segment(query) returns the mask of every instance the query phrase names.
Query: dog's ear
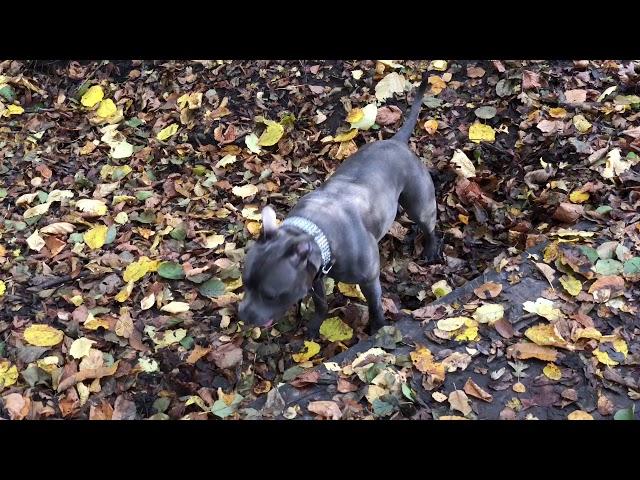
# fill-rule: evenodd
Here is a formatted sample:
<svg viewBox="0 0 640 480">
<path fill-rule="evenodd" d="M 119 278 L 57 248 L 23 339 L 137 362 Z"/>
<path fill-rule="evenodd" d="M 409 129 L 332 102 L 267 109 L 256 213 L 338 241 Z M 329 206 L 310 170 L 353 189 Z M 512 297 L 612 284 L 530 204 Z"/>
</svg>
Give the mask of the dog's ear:
<svg viewBox="0 0 640 480">
<path fill-rule="evenodd" d="M 265 239 L 271 238 L 276 232 L 278 227 L 276 223 L 276 215 L 274 210 L 269 206 L 265 206 L 261 213 L 262 217 L 263 231 L 263 235 Z"/>
<path fill-rule="evenodd" d="M 307 268 L 313 272 L 317 272 L 321 265 L 321 258 L 317 255 L 312 255 L 312 241 L 308 239 L 305 239 L 295 244 L 292 249 L 291 254 L 295 261 L 302 263 L 306 263 Z"/>
</svg>

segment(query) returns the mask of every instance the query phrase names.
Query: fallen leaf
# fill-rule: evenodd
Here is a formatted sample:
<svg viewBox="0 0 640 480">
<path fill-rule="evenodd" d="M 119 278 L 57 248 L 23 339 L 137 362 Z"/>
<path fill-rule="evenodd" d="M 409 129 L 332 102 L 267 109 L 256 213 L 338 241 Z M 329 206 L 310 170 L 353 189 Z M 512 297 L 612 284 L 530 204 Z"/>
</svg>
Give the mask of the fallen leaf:
<svg viewBox="0 0 640 480">
<path fill-rule="evenodd" d="M 494 143 L 495 139 L 495 130 L 491 126 L 478 123 L 474 123 L 469 129 L 469 140 L 476 143 L 480 143 L 482 141 Z"/>
<path fill-rule="evenodd" d="M 452 158 L 451 162 L 457 166 L 456 173 L 466 178 L 472 178 L 476 176 L 476 170 L 474 165 L 463 151 L 459 149 L 456 149 Z"/>
<path fill-rule="evenodd" d="M 364 302 L 367 300 L 362 293 L 359 285 L 347 284 L 340 282 L 338 284 L 338 290 L 345 296 L 358 299 Z"/>
<path fill-rule="evenodd" d="M 311 341 L 306 341 L 305 339 L 303 349 L 298 353 L 292 355 L 293 360 L 297 363 L 305 362 L 315 355 L 320 352 L 320 345 L 315 342 Z"/>
<path fill-rule="evenodd" d="M 482 299 L 488 299 L 497 297 L 501 292 L 503 287 L 501 283 L 491 282 L 487 282 L 474 289 L 475 295 Z"/>
<path fill-rule="evenodd" d="M 334 420 L 338 420 L 342 417 L 342 413 L 337 403 L 333 401 L 313 401 L 308 403 L 307 409 L 311 412 L 321 416 L 328 419 Z"/>
<path fill-rule="evenodd" d="M 395 72 L 391 72 L 376 84 L 375 89 L 375 96 L 378 101 L 383 102 L 388 98 L 392 97 L 394 93 L 400 93 L 404 92 L 406 85 L 406 81 L 403 76 Z"/>
<path fill-rule="evenodd" d="M 73 358 L 78 359 L 82 358 L 88 355 L 91 348 L 96 342 L 85 337 L 77 338 L 70 346 L 69 353 Z"/>
<path fill-rule="evenodd" d="M 161 307 L 160 311 L 165 311 L 172 314 L 177 314 L 186 312 L 190 310 L 190 306 L 188 303 L 184 302 L 173 301 Z"/>
<path fill-rule="evenodd" d="M 554 324 L 539 324 L 529 328 L 525 332 L 525 336 L 538 345 L 543 346 L 553 346 L 570 349 L 572 347 L 561 337 Z"/>
<path fill-rule="evenodd" d="M 94 85 L 87 90 L 81 98 L 81 102 L 83 106 L 90 108 L 94 107 L 97 104 L 104 98 L 104 92 L 102 88 L 98 85 Z"/>
<path fill-rule="evenodd" d="M 98 249 L 102 247 L 106 242 L 108 230 L 107 226 L 103 225 L 99 225 L 92 228 L 85 232 L 83 237 L 86 245 L 93 249 Z"/>
<path fill-rule="evenodd" d="M 593 416 L 586 412 L 581 410 L 576 410 L 569 414 L 567 417 L 568 420 L 594 420 Z"/>
<path fill-rule="evenodd" d="M 554 348 L 540 346 L 533 343 L 523 342 L 518 343 L 507 348 L 508 354 L 519 360 L 522 360 L 530 358 L 537 358 L 541 360 L 552 362 L 556 361 L 557 356 L 557 352 Z"/>
<path fill-rule="evenodd" d="M 353 329 L 338 317 L 332 317 L 327 319 L 321 324 L 319 332 L 323 336 L 328 340 L 332 342 L 345 341 L 350 340 L 353 335 Z"/>
<path fill-rule="evenodd" d="M 157 133 L 156 138 L 161 141 L 164 141 L 176 134 L 179 128 L 179 124 L 173 123 L 168 126 L 164 128 Z"/>
<path fill-rule="evenodd" d="M 25 329 L 23 336 L 24 338 L 29 344 L 43 347 L 54 346 L 62 342 L 64 336 L 63 332 L 45 324 L 33 324 Z"/>
<path fill-rule="evenodd" d="M 263 119 L 263 121 L 267 127 L 264 131 L 259 138 L 258 143 L 259 146 L 271 146 L 276 144 L 280 140 L 284 133 L 284 127 L 279 123 L 271 120 Z"/>
<path fill-rule="evenodd" d="M 556 366 L 556 365 L 552 363 L 548 363 L 544 368 L 543 370 L 543 374 L 550 379 L 555 380 L 560 380 L 562 378 L 562 374 L 560 368 Z"/>
<path fill-rule="evenodd" d="M 487 323 L 492 324 L 497 321 L 501 320 L 504 316 L 504 309 L 503 305 L 499 304 L 484 304 L 476 309 L 472 316 L 477 322 L 482 323 Z"/>
<path fill-rule="evenodd" d="M 465 392 L 461 390 L 454 390 L 449 394 L 448 399 L 451 409 L 459 411 L 466 417 L 472 410 L 469 404 L 469 400 Z"/>
<path fill-rule="evenodd" d="M 469 377 L 463 388 L 464 392 L 467 394 L 487 402 L 492 402 L 493 398 L 491 394 L 490 394 L 484 390 L 479 386 Z"/>
</svg>

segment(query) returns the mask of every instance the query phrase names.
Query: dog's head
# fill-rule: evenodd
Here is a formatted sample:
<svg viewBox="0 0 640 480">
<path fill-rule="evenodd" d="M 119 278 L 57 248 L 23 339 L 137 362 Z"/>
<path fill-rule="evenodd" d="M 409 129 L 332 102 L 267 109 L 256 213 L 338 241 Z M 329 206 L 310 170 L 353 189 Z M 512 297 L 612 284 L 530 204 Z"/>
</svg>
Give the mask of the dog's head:
<svg viewBox="0 0 640 480">
<path fill-rule="evenodd" d="M 304 297 L 309 291 L 322 262 L 320 253 L 312 237 L 304 233 L 278 228 L 274 210 L 268 206 L 262 210 L 262 219 L 263 229 L 261 238 L 250 248 L 245 259 L 245 265 L 243 273 L 244 297 L 238 308 L 239 317 L 247 324 L 266 327 L 282 317 L 289 308 Z"/>
</svg>

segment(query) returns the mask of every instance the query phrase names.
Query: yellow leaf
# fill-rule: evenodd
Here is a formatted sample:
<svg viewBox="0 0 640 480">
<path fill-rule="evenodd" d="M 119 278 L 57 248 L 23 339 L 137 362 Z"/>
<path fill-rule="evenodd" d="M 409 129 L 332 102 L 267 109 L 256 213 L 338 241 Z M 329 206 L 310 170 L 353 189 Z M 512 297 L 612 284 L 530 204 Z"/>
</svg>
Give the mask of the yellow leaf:
<svg viewBox="0 0 640 480">
<path fill-rule="evenodd" d="M 353 108 L 349 113 L 346 118 L 346 121 L 350 123 L 355 123 L 363 119 L 364 115 L 364 113 L 362 109 L 358 108 Z"/>
<path fill-rule="evenodd" d="M 160 348 L 164 347 L 180 342 L 187 334 L 187 330 L 182 328 L 174 330 L 166 330 L 160 334 L 156 335 L 155 328 L 151 326 L 147 326 L 144 330 L 149 336 L 156 345 L 156 348 Z"/>
<path fill-rule="evenodd" d="M 75 359 L 79 359 L 88 355 L 90 350 L 92 346 L 96 342 L 85 337 L 82 337 L 75 340 L 71 345 L 69 350 L 69 354 Z"/>
<path fill-rule="evenodd" d="M 259 191 L 256 185 L 251 184 L 247 184 L 242 186 L 236 186 L 232 188 L 232 193 L 237 196 L 244 198 L 254 195 Z"/>
<path fill-rule="evenodd" d="M 160 262 L 157 260 L 150 260 L 147 256 L 142 256 L 139 260 L 128 265 L 123 275 L 123 280 L 126 282 L 135 282 L 141 278 L 149 272 L 155 272 L 157 269 Z"/>
<path fill-rule="evenodd" d="M 558 333 L 554 325 L 550 324 L 538 324 L 538 325 L 531 327 L 525 331 L 525 336 L 538 345 L 543 346 L 555 346 L 565 348 L 569 348 L 568 344 Z"/>
<path fill-rule="evenodd" d="M 82 305 L 84 302 L 83 297 L 80 295 L 76 295 L 69 298 L 69 302 L 76 306 L 76 307 Z"/>
<path fill-rule="evenodd" d="M 121 303 L 126 301 L 129 297 L 132 292 L 134 286 L 134 282 L 130 280 L 127 284 L 114 298 L 115 298 L 115 300 Z"/>
<path fill-rule="evenodd" d="M 562 377 L 562 373 L 559 367 L 552 363 L 548 363 L 544 368 L 542 373 L 550 379 L 555 380 L 560 380 Z"/>
<path fill-rule="evenodd" d="M 129 165 L 119 166 L 109 165 L 105 165 L 101 168 L 100 175 L 103 180 L 106 180 L 111 177 L 114 181 L 121 179 L 130 173 L 132 169 Z M 130 198 L 135 198 L 134 196 Z"/>
<path fill-rule="evenodd" d="M 179 127 L 178 124 L 174 123 L 170 125 L 161 130 L 156 136 L 157 139 L 161 141 L 165 141 L 166 140 L 177 133 Z"/>
<path fill-rule="evenodd" d="M 431 61 L 429 66 L 429 70 L 444 71 L 447 69 L 447 61 L 443 60 L 435 60 Z"/>
<path fill-rule="evenodd" d="M 320 327 L 320 334 L 324 336 L 328 340 L 332 342 L 341 341 L 345 341 L 351 339 L 353 335 L 353 329 L 338 317 L 332 317 L 325 320 Z"/>
<path fill-rule="evenodd" d="M 315 342 L 311 341 L 306 341 L 305 339 L 303 349 L 298 353 L 292 355 L 293 360 L 297 363 L 306 362 L 312 357 L 319 353 L 320 349 L 320 345 Z"/>
<path fill-rule="evenodd" d="M 12 366 L 8 360 L 2 360 L 0 363 L 0 390 L 6 387 L 8 387 L 16 383 L 19 375 L 16 365 Z"/>
<path fill-rule="evenodd" d="M 36 229 L 26 240 L 28 246 L 31 249 L 38 252 L 45 246 L 45 242 L 39 234 L 39 231 Z"/>
<path fill-rule="evenodd" d="M 438 128 L 438 124 L 437 120 L 433 119 L 430 119 L 425 122 L 423 126 L 426 131 L 431 135 L 435 133 L 436 132 Z"/>
<path fill-rule="evenodd" d="M 108 229 L 105 225 L 98 225 L 85 232 L 83 237 L 85 243 L 92 249 L 99 249 L 105 244 L 107 235 Z"/>
<path fill-rule="evenodd" d="M 90 199 L 81 199 L 76 202 L 76 208 L 86 213 L 90 214 L 94 216 L 100 216 L 106 214 L 107 210 L 107 206 L 104 202 L 100 200 Z"/>
<path fill-rule="evenodd" d="M 243 283 L 242 284 L 242 279 L 240 276 L 239 278 L 232 280 L 226 280 L 224 281 L 226 289 L 226 292 L 231 292 L 239 288 Z"/>
<path fill-rule="evenodd" d="M 588 122 L 584 116 L 580 114 L 581 115 L 575 115 L 573 118 L 573 122 L 575 127 L 578 132 L 583 134 L 588 132 L 591 128 L 592 124 Z"/>
<path fill-rule="evenodd" d="M 259 222 L 251 221 L 246 224 L 246 227 L 249 232 L 254 236 L 256 236 L 260 233 L 261 229 L 261 223 Z"/>
<path fill-rule="evenodd" d="M 124 224 L 128 222 L 128 214 L 125 212 L 120 211 L 114 218 L 114 221 L 119 224 Z"/>
<path fill-rule="evenodd" d="M 102 118 L 107 118 L 112 116 L 117 113 L 117 108 L 114 102 L 110 99 L 106 99 L 101 101 L 97 111 L 96 112 L 97 115 Z"/>
<path fill-rule="evenodd" d="M 563 118 L 567 115 L 567 111 L 563 108 L 551 108 L 549 111 L 549 115 L 553 118 Z"/>
<path fill-rule="evenodd" d="M 433 75 L 428 78 L 428 83 L 431 84 L 431 88 L 430 93 L 437 95 L 444 89 L 446 88 L 446 83 L 443 79 L 438 76 Z"/>
<path fill-rule="evenodd" d="M 434 362 L 433 356 L 429 349 L 419 344 L 414 352 L 410 352 L 410 357 L 415 368 L 421 372 L 433 376 L 435 380 L 440 382 L 444 381 L 446 373 L 445 372 L 445 366 L 440 362 Z"/>
<path fill-rule="evenodd" d="M 559 309 L 555 308 L 553 302 L 550 300 L 541 297 L 537 298 L 535 302 L 527 301 L 523 303 L 524 310 L 530 313 L 535 313 L 545 318 L 550 321 L 560 320 L 558 319 L 564 318 L 564 315 Z"/>
<path fill-rule="evenodd" d="M 91 330 L 96 330 L 101 327 L 109 331 L 110 325 L 107 320 L 99 318 L 91 318 L 84 321 L 83 328 Z"/>
<path fill-rule="evenodd" d="M 564 275 L 560 278 L 560 282 L 564 288 L 570 295 L 575 296 L 579 295 L 582 290 L 582 285 L 581 281 L 570 275 Z"/>
<path fill-rule="evenodd" d="M 284 133 L 284 127 L 280 123 L 270 120 L 263 120 L 267 127 L 258 140 L 258 146 L 271 146 L 275 144 L 280 140 Z"/>
<path fill-rule="evenodd" d="M 513 390 L 514 391 L 518 393 L 524 393 L 526 392 L 526 388 L 525 385 L 520 382 L 515 383 L 512 388 Z"/>
<path fill-rule="evenodd" d="M 349 131 L 348 132 L 337 135 L 334 137 L 333 141 L 337 143 L 341 142 L 345 142 L 351 140 L 357 135 L 358 131 L 359 130 L 354 128 Z"/>
<path fill-rule="evenodd" d="M 338 290 L 344 295 L 352 298 L 356 298 L 362 301 L 366 301 L 366 299 L 362 293 L 360 289 L 359 285 L 348 284 L 340 282 L 338 284 Z"/>
<path fill-rule="evenodd" d="M 56 329 L 48 325 L 42 324 L 35 324 L 25 329 L 23 336 L 25 340 L 32 345 L 45 347 L 46 346 L 53 346 L 58 344 L 62 341 L 64 336 L 62 331 Z"/>
<path fill-rule="evenodd" d="M 593 416 L 586 412 L 581 410 L 576 410 L 568 415 L 567 419 L 570 420 L 594 420 Z"/>
<path fill-rule="evenodd" d="M 211 249 L 216 248 L 221 245 L 224 244 L 225 239 L 224 235 L 211 235 L 206 237 L 203 243 L 203 247 Z"/>
<path fill-rule="evenodd" d="M 57 356 L 48 356 L 43 358 L 36 361 L 36 365 L 41 369 L 51 375 L 58 367 L 58 362 L 59 360 Z"/>
<path fill-rule="evenodd" d="M 569 196 L 569 200 L 574 203 L 583 203 L 588 200 L 590 196 L 589 193 L 576 190 L 572 192 Z"/>
<path fill-rule="evenodd" d="M 440 298 L 448 294 L 452 291 L 452 288 L 447 284 L 446 280 L 441 280 L 431 285 L 431 289 L 434 294 L 436 298 Z"/>
<path fill-rule="evenodd" d="M 477 322 L 482 323 L 487 323 L 492 324 L 497 321 L 502 319 L 504 316 L 504 307 L 500 304 L 484 304 L 476 309 L 473 315 L 473 317 Z"/>
<path fill-rule="evenodd" d="M 6 285 L 4 281 L 0 280 L 0 297 L 1 297 L 5 294 L 6 290 Z"/>
<path fill-rule="evenodd" d="M 477 341 L 480 337 L 478 331 L 478 327 L 477 322 L 471 319 L 467 319 L 461 333 L 458 334 L 455 338 L 456 341 Z"/>
<path fill-rule="evenodd" d="M 168 312 L 174 314 L 183 313 L 189 311 L 190 307 L 188 303 L 184 302 L 173 301 L 163 306 L 160 310 Z"/>
<path fill-rule="evenodd" d="M 495 133 L 494 129 L 490 126 L 479 123 L 474 123 L 469 129 L 469 140 L 479 144 L 482 141 L 491 142 L 495 142 Z"/>
<path fill-rule="evenodd" d="M 104 93 L 102 88 L 98 85 L 94 85 L 87 90 L 82 97 L 81 100 L 82 105 L 89 108 L 94 107 L 98 103 L 104 98 Z"/>
<path fill-rule="evenodd" d="M 455 331 L 459 329 L 464 325 L 467 320 L 472 320 L 468 317 L 461 316 L 457 317 L 453 317 L 445 319 L 438 320 L 437 324 L 437 328 L 440 330 L 450 332 Z"/>
<path fill-rule="evenodd" d="M 573 338 L 576 340 L 583 338 L 599 340 L 602 338 L 602 334 L 596 329 L 592 327 L 588 327 L 583 329 L 577 329 Z"/>
<path fill-rule="evenodd" d="M 4 116 L 18 115 L 24 113 L 24 108 L 18 105 L 8 105 L 3 113 Z"/>
</svg>

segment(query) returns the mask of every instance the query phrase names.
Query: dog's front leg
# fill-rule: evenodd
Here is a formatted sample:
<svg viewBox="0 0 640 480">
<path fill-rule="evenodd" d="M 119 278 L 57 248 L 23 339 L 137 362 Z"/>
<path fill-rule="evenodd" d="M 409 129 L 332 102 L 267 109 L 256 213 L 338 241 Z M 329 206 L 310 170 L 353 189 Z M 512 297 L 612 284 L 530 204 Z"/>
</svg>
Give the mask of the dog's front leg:
<svg viewBox="0 0 640 480">
<path fill-rule="evenodd" d="M 361 289 L 367 301 L 369 313 L 369 330 L 371 335 L 375 334 L 380 328 L 386 324 L 382 307 L 382 291 L 380 283 L 379 275 L 371 281 L 360 284 Z"/>
<path fill-rule="evenodd" d="M 317 338 L 319 335 L 319 330 L 322 323 L 325 319 L 328 311 L 328 306 L 326 298 L 324 283 L 322 277 L 319 277 L 314 280 L 312 287 L 312 298 L 314 303 L 315 311 L 314 315 L 308 327 L 308 332 L 312 338 Z"/>
</svg>

